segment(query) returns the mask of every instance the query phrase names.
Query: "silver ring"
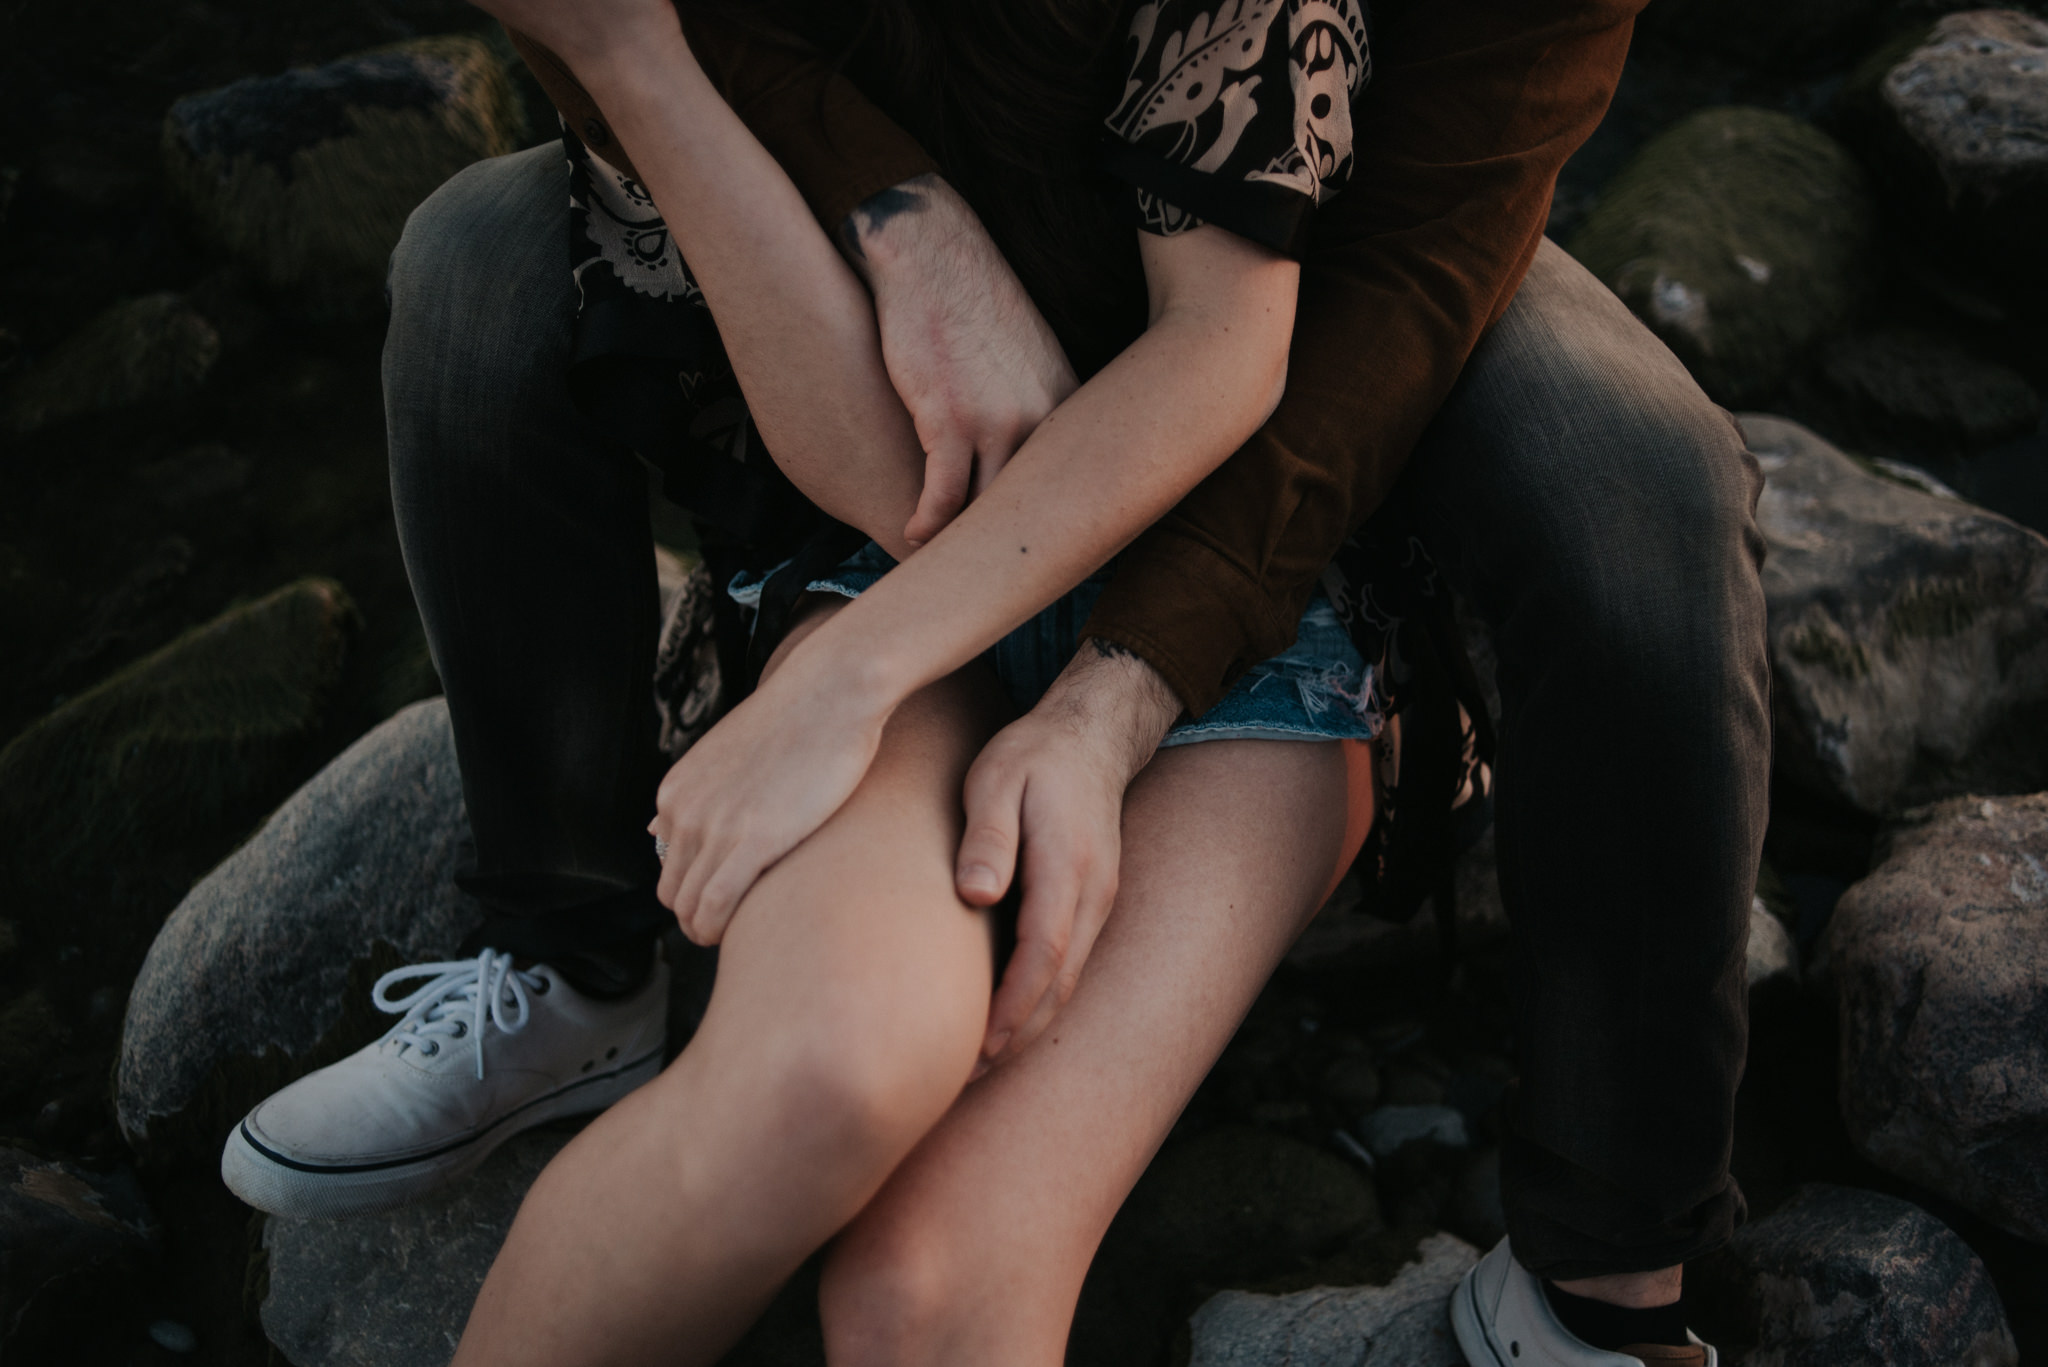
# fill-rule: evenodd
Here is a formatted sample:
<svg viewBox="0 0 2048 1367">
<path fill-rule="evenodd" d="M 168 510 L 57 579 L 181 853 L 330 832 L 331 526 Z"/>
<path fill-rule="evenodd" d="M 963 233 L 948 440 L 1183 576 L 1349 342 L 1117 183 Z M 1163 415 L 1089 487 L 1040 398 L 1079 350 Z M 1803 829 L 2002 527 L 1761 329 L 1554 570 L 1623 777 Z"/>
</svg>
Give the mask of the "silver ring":
<svg viewBox="0 0 2048 1367">
<path fill-rule="evenodd" d="M 658 861 L 665 861 L 669 848 L 668 843 L 661 837 L 656 834 L 653 839 L 655 853 Z"/>
</svg>

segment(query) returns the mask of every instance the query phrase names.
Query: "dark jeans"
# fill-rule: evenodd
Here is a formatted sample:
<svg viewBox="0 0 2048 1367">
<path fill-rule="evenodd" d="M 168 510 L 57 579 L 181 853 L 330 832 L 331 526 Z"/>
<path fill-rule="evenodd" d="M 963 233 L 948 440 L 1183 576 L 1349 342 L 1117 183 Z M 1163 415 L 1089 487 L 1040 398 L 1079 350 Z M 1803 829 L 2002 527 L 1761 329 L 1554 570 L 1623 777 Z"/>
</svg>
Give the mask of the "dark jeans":
<svg viewBox="0 0 2048 1367">
<path fill-rule="evenodd" d="M 1495 631 L 1503 711 L 1497 781 L 1499 864 L 1516 950 L 1514 1019 L 1522 1078 L 1503 1155 L 1503 1191 L 1516 1255 L 1534 1271 L 1560 1278 L 1655 1268 L 1696 1256 L 1725 1240 L 1742 1208 L 1728 1169 L 1734 1095 L 1745 1051 L 1744 953 L 1749 903 L 1764 825 L 1769 742 L 1760 538 L 1751 518 L 1761 479 L 1737 429 L 1610 293 L 1548 243 L 1507 315 L 1481 346 L 1423 443 L 1399 492 L 1440 561 Z M 406 559 L 451 707 L 476 853 L 464 883 L 491 907 L 496 945 L 541 957 L 567 946 L 643 938 L 661 917 L 651 898 L 653 576 L 644 467 L 578 413 L 564 382 L 576 292 L 566 268 L 567 196 L 559 153 L 545 148 L 469 167 L 414 213 L 391 265 L 393 316 L 384 360 L 394 497 Z"/>
</svg>

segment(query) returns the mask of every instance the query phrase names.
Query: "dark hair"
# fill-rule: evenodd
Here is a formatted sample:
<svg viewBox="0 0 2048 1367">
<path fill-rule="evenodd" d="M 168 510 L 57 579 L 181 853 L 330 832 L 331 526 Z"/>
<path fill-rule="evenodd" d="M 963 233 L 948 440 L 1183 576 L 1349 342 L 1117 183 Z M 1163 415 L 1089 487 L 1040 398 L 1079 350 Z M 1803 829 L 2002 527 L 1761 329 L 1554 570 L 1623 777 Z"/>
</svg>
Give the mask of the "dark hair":
<svg viewBox="0 0 2048 1367">
<path fill-rule="evenodd" d="M 1132 229 L 1119 212 L 1098 163 L 1102 120 L 1114 104 L 1123 57 L 1117 0 L 690 0 L 751 25 L 792 34 L 835 57 L 866 94 L 933 153 L 948 179 L 975 208 L 1084 376 L 1098 367 L 1144 325 L 1143 297 Z"/>
</svg>

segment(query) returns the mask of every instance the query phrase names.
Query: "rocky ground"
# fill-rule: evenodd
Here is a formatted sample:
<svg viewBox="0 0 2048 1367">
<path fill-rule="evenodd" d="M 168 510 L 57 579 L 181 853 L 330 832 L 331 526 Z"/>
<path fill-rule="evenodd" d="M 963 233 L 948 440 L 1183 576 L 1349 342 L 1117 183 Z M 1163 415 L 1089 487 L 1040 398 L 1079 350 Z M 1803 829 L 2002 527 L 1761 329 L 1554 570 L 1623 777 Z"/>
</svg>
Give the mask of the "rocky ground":
<svg viewBox="0 0 2048 1367">
<path fill-rule="evenodd" d="M 263 1226 L 220 1189 L 214 1166 L 224 1126 L 263 1092 L 374 1035 L 367 985 L 385 966 L 452 944 L 470 914 L 445 885 L 462 818 L 438 690 L 399 562 L 385 482 L 377 364 L 383 259 L 410 204 L 467 161 L 530 144 L 551 121 L 501 38 L 453 0 L 321 0 L 283 12 L 248 0 L 84 1 L 0 10 L 0 1183 L 0 1354 L 17 1363 L 437 1363 L 526 1180 L 565 1137 L 548 1129 L 517 1142 L 450 1199 L 373 1222 Z M 1753 1218 L 1733 1247 L 1694 1268 L 1695 1320 L 1733 1363 L 2048 1363 L 2048 380 L 2048 25 L 2039 9 L 1965 11 L 1937 0 L 1653 0 L 1613 111 L 1561 181 L 1551 232 L 1604 278 L 1743 420 L 1762 462 L 1779 763 L 1751 951 L 1752 1045 L 1734 1155 Z M 1449 1363 L 1442 1294 L 1498 1234 L 1499 1097 L 1514 1071 L 1502 986 L 1510 944 L 1486 844 L 1460 870 L 1461 958 L 1445 966 L 1430 922 L 1391 928 L 1333 902 L 1274 980 L 1111 1232 L 1083 1298 L 1072 1357 L 1088 1363 Z M 800 1277 L 733 1360 L 816 1363 L 815 1321 Z M 707 985 L 701 969 L 679 980 L 673 1015 L 681 1038 Z M 661 511 L 661 538 L 687 549 L 677 512 Z"/>
</svg>

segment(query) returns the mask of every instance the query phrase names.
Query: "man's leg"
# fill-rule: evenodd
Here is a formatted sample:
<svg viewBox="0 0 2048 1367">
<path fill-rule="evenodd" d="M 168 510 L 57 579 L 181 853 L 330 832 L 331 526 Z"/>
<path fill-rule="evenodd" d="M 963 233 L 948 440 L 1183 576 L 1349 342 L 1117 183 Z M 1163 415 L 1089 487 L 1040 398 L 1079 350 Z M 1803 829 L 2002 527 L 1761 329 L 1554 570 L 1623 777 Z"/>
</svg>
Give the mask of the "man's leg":
<svg viewBox="0 0 2048 1367">
<path fill-rule="evenodd" d="M 385 378 L 394 501 L 405 558 L 450 706 L 476 860 L 463 880 L 492 914 L 459 961 L 424 966 L 407 981 L 379 984 L 379 1001 L 410 1008 L 384 1039 L 266 1099 L 227 1139 L 222 1175 L 239 1197 L 274 1214 L 331 1215 L 388 1206 L 462 1175 L 508 1135 L 555 1115 L 597 1110 L 659 1072 L 665 1035 L 665 976 L 651 972 L 654 929 L 665 916 L 651 894 L 657 869 L 645 830 L 655 782 L 651 679 L 657 604 L 643 471 L 629 452 L 600 438 L 580 418 L 565 388 L 576 295 L 569 269 L 566 173 L 559 150 L 547 147 L 471 166 L 415 211 L 393 258 Z"/>
<path fill-rule="evenodd" d="M 1546 242 L 1509 312 L 1481 345 L 1416 454 L 1403 492 L 1432 551 L 1494 631 L 1503 711 L 1496 789 L 1500 878 L 1515 937 L 1514 1020 L 1521 1078 L 1503 1150 L 1503 1193 L 1513 1254 L 1528 1270 L 1615 1304 L 1675 1299 L 1677 1266 L 1725 1241 L 1743 1209 L 1728 1170 L 1734 1097 L 1747 1041 L 1743 963 L 1749 905 L 1765 822 L 1770 733 L 1759 534 L 1751 518 L 1762 478 L 1737 429 L 1615 297 L 1557 247 Z"/>
<path fill-rule="evenodd" d="M 1323 898 L 1346 836 L 1346 773 L 1336 744 L 1284 741 L 1218 741 L 1163 750 L 1132 785 L 1125 808 L 1117 903 L 1067 1004 L 1029 1048 L 972 1085 L 834 1246 L 825 1272 L 822 1306 L 828 1356 L 836 1366 L 976 1363 L 996 1367 L 1055 1367 L 1063 1357 L 1076 1302 L 1095 1250 L 1119 1207 L 1287 949 Z"/>
<path fill-rule="evenodd" d="M 574 406 L 567 385 L 576 288 L 569 271 L 567 176 L 559 148 L 548 146 L 470 166 L 414 211 L 391 264 L 392 318 L 383 360 L 394 504 L 405 560 L 450 708 L 476 856 L 462 882 L 495 914 L 484 938 L 495 947 L 559 963 L 570 949 L 605 943 L 643 964 L 663 915 L 650 892 L 658 870 L 646 832 L 656 773 L 651 682 L 658 611 L 643 466 L 620 443 L 602 437 Z"/>
</svg>

